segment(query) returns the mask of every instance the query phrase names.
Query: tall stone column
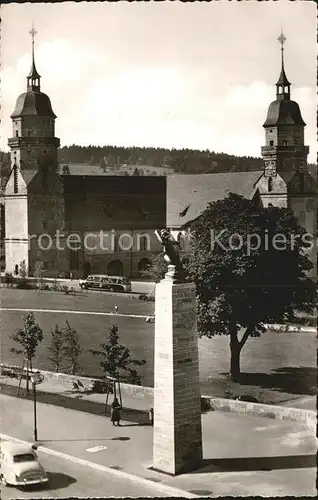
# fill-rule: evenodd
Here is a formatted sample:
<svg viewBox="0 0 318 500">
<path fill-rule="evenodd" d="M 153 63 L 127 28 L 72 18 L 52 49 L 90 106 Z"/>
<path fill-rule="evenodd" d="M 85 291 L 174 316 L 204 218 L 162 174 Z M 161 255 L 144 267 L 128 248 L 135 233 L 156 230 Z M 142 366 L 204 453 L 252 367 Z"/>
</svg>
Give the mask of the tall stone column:
<svg viewBox="0 0 318 500">
<path fill-rule="evenodd" d="M 195 284 L 189 283 L 176 282 L 167 272 L 166 278 L 156 285 L 155 320 L 155 358 L 154 421 L 153 468 L 160 471 L 174 475 L 196 469 L 202 461 L 201 401 L 200 396 L 198 348 L 198 341 L 196 319 L 196 299 Z"/>
</svg>

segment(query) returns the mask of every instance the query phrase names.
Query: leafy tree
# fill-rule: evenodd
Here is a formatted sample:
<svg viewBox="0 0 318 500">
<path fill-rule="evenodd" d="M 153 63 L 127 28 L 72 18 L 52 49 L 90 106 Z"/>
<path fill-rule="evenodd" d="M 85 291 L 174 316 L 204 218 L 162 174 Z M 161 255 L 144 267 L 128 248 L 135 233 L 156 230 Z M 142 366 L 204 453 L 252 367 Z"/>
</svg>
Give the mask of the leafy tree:
<svg viewBox="0 0 318 500">
<path fill-rule="evenodd" d="M 164 259 L 164 253 L 162 252 L 157 254 L 153 254 L 150 258 L 152 265 L 148 268 L 143 271 L 142 275 L 157 283 L 164 278 L 166 273 L 168 269 L 167 264 Z M 186 269 L 188 260 L 188 255 L 181 255 L 180 258 L 182 265 Z"/>
<path fill-rule="evenodd" d="M 165 274 L 167 271 L 167 265 L 165 261 L 164 260 L 164 254 L 162 251 L 161 253 L 155 254 L 151 256 L 150 255 L 149 261 L 150 260 L 152 264 L 149 268 L 145 269 L 142 273 L 143 276 L 148 278 L 156 282 L 158 282 L 162 279 L 164 278 Z"/>
<path fill-rule="evenodd" d="M 43 334 L 42 330 L 39 325 L 35 321 L 34 313 L 30 312 L 23 320 L 24 324 L 23 327 L 13 334 L 12 333 L 11 339 L 18 343 L 22 349 L 11 348 L 11 352 L 20 355 L 22 354 L 27 363 L 26 393 L 29 394 L 29 369 L 32 368 L 32 361 L 35 356 L 38 344 L 42 342 L 43 338 Z"/>
<path fill-rule="evenodd" d="M 54 325 L 56 326 L 51 330 L 51 336 L 50 343 L 48 347 L 49 354 L 48 358 L 52 363 L 54 371 L 59 372 L 63 366 L 63 362 L 65 353 L 65 336 L 63 330 L 60 329 L 58 325 Z"/>
<path fill-rule="evenodd" d="M 311 313 L 315 304 L 315 285 L 307 274 L 312 265 L 306 253 L 305 230 L 299 226 L 295 217 L 289 209 L 272 207 L 259 209 L 252 200 L 248 200 L 231 193 L 226 199 L 212 203 L 192 225 L 191 250 L 187 267 L 190 279 L 196 283 L 198 302 L 198 324 L 199 334 L 211 337 L 215 335 L 228 335 L 230 339 L 230 373 L 234 381 L 240 379 L 240 355 L 243 347 L 249 337 L 256 337 L 265 331 L 264 323 L 270 323 L 292 321 L 297 312 Z M 277 235 L 286 243 L 283 247 L 276 243 Z M 257 239 L 256 234 L 259 238 L 259 248 L 256 248 Z"/>
<path fill-rule="evenodd" d="M 20 262 L 19 269 L 19 275 L 22 279 L 26 279 L 27 275 L 27 270 L 25 260 L 24 260 Z"/>
<path fill-rule="evenodd" d="M 79 360 L 82 350 L 80 342 L 80 336 L 76 330 L 71 327 L 67 320 L 66 323 L 66 327 L 62 331 L 64 339 L 64 343 L 63 352 L 65 361 L 69 363 L 69 372 L 72 376 L 78 373 L 80 367 Z"/>
<path fill-rule="evenodd" d="M 38 290 L 40 290 L 42 284 L 44 271 L 44 265 L 43 261 L 37 261 L 35 262 L 34 271 L 34 275 L 37 279 L 38 277 Z"/>
<path fill-rule="evenodd" d="M 116 160 L 112 154 L 110 153 L 107 157 L 107 165 L 111 168 L 113 168 L 115 166 L 116 162 Z"/>
<path fill-rule="evenodd" d="M 106 169 L 106 163 L 104 157 L 101 157 L 100 162 L 100 167 L 104 172 Z"/>
<path fill-rule="evenodd" d="M 114 325 L 110 328 L 109 333 L 108 342 L 100 344 L 100 349 L 91 349 L 90 352 L 94 355 L 100 356 L 103 358 L 100 362 L 100 366 L 105 373 L 112 377 L 117 378 L 120 376 L 121 371 L 129 372 L 131 377 L 140 381 L 136 371 L 133 367 L 136 366 L 141 366 L 145 364 L 146 360 L 140 360 L 132 359 L 131 354 L 129 349 L 119 343 L 118 326 Z"/>
</svg>

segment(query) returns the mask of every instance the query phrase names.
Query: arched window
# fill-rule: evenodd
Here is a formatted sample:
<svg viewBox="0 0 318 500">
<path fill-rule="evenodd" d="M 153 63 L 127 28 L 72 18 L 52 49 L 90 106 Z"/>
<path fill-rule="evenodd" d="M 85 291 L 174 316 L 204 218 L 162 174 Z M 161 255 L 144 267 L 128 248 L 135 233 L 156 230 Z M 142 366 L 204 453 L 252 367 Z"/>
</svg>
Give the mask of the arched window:
<svg viewBox="0 0 318 500">
<path fill-rule="evenodd" d="M 119 243 L 119 235 L 115 235 L 114 238 L 114 252 L 116 253 L 121 252 L 121 247 Z"/>
<path fill-rule="evenodd" d="M 269 177 L 268 182 L 268 190 L 270 193 L 273 189 L 273 178 L 271 177 Z"/>
<path fill-rule="evenodd" d="M 122 276 L 123 274 L 123 265 L 121 261 L 119 260 L 112 260 L 107 266 L 107 274 L 109 275 L 118 276 Z"/>
<path fill-rule="evenodd" d="M 152 266 L 152 264 L 151 260 L 147 258 L 142 258 L 138 263 L 138 274 L 141 275 L 146 272 L 150 270 Z"/>
<path fill-rule="evenodd" d="M 48 171 L 47 167 L 43 167 L 42 170 L 42 188 L 44 193 L 46 193 L 48 192 L 49 184 L 49 180 Z"/>
<path fill-rule="evenodd" d="M 139 238 L 139 250 L 142 251 L 146 251 L 150 249 L 151 248 L 147 248 L 151 245 L 148 245 L 148 241 L 150 243 L 148 235 L 141 235 Z"/>
</svg>

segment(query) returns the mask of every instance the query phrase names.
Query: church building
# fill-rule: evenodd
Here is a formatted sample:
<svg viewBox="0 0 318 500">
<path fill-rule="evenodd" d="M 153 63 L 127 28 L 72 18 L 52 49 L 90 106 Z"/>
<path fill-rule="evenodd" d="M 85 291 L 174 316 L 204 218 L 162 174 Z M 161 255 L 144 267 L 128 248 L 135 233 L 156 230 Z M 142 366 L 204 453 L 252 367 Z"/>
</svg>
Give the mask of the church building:
<svg viewBox="0 0 318 500">
<path fill-rule="evenodd" d="M 151 262 L 151 256 L 162 250 L 154 234 L 155 229 L 169 227 L 182 244 L 183 228 L 199 216 L 209 203 L 224 198 L 228 193 L 233 192 L 256 201 L 266 207 L 270 205 L 291 208 L 306 231 L 317 237 L 317 209 L 318 183 L 308 172 L 307 157 L 309 150 L 304 141 L 304 122 L 298 104 L 291 99 L 291 85 L 286 76 L 284 65 L 284 34 L 279 37 L 281 45 L 281 72 L 276 85 L 276 99 L 270 104 L 265 122 L 265 144 L 261 149 L 265 165 L 262 171 L 220 173 L 195 175 L 141 176 L 106 175 L 103 171 L 60 171 L 57 152 L 61 142 L 55 135 L 55 116 L 49 97 L 41 91 L 41 77 L 36 69 L 34 50 L 34 32 L 32 28 L 32 63 L 25 92 L 19 96 L 12 114 L 12 136 L 9 140 L 12 169 L 5 188 L 5 266 L 8 273 L 18 273 L 20 264 L 24 262 L 29 274 L 33 276 L 39 262 L 43 262 L 44 276 L 57 277 L 69 276 L 82 277 L 90 273 L 111 274 L 137 277 Z M 317 246 L 311 250 L 311 259 L 317 263 Z"/>
</svg>

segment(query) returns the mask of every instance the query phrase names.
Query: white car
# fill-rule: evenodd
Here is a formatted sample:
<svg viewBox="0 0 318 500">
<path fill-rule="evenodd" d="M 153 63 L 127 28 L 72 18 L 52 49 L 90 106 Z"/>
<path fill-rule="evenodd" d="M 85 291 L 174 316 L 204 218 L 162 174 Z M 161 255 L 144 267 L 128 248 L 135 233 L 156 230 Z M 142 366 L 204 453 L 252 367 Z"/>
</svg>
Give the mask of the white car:
<svg viewBox="0 0 318 500">
<path fill-rule="evenodd" d="M 26 444 L 21 444 L 9 441 L 1 441 L 0 446 L 0 466 L 2 481 L 5 484 L 16 486 L 23 486 L 46 483 L 48 478 L 42 466 L 39 461 L 36 453 L 32 447 Z"/>
</svg>

